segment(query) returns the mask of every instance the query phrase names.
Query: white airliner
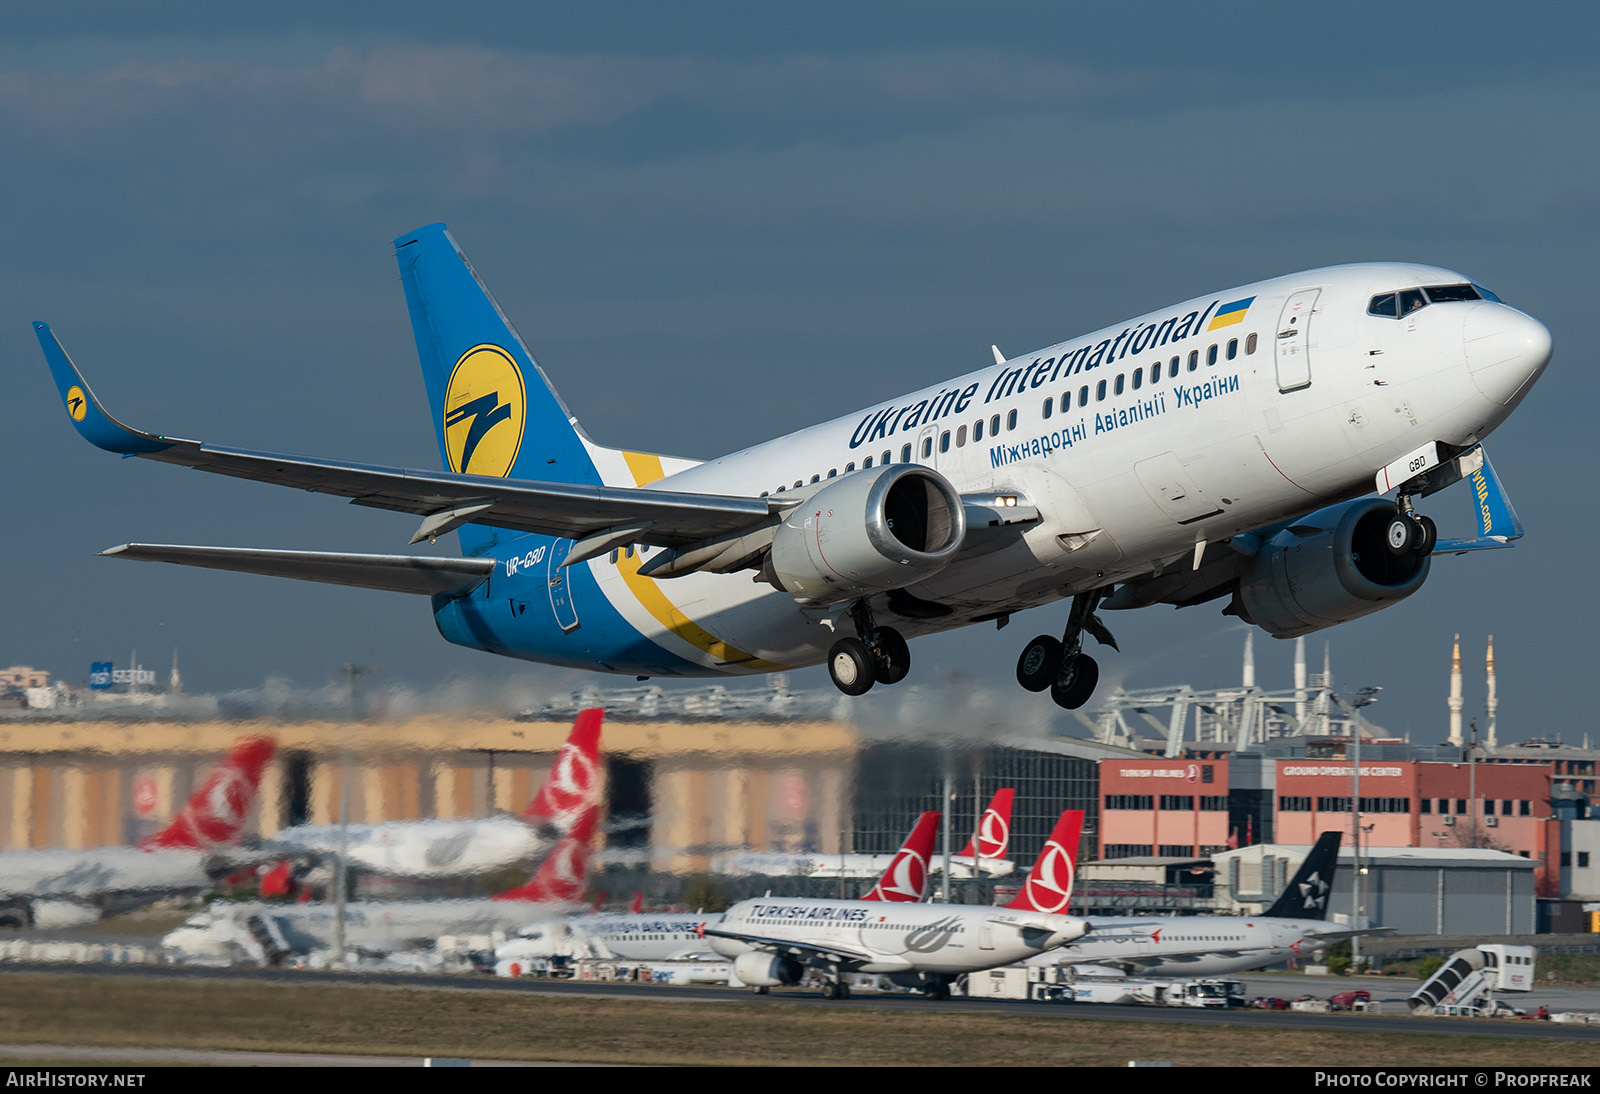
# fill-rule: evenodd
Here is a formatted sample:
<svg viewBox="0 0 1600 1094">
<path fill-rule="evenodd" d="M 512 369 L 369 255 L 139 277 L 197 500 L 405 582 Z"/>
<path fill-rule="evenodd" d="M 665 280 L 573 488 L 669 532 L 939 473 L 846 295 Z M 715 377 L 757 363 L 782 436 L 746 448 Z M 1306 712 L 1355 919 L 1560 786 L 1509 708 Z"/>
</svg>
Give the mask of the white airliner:
<svg viewBox="0 0 1600 1094">
<path fill-rule="evenodd" d="M 168 896 L 213 888 L 220 879 L 247 864 L 242 853 L 228 851 L 236 847 L 255 802 L 262 773 L 276 749 L 272 740 L 252 738 L 241 741 L 201 784 L 168 827 L 134 847 L 118 846 L 80 850 L 31 850 L 0 853 L 0 923 L 17 926 L 56 927 L 93 922 L 105 914 L 137 907 Z"/>
<path fill-rule="evenodd" d="M 736 903 L 716 926 L 704 929 L 716 952 L 734 959 L 733 972 L 737 980 L 758 990 L 799 983 L 808 969 L 824 978 L 823 996 L 834 1000 L 849 995 L 843 976 L 855 973 L 884 974 L 901 986 L 920 987 L 929 998 L 949 998 L 949 983 L 961 974 L 1008 965 L 1078 939 L 1090 929 L 1084 920 L 1064 914 L 1072 886 L 1072 858 L 1066 848 L 1077 846 L 1083 818 L 1082 810 L 1064 811 L 1016 899 L 1004 907 L 913 903 L 868 905 L 862 902 L 765 897 Z"/>
<path fill-rule="evenodd" d="M 563 915 L 582 907 L 588 880 L 589 848 L 600 810 L 590 807 L 555 846 L 528 883 L 489 898 L 421 901 L 353 901 L 343 907 L 345 947 L 368 954 L 430 948 L 441 935 L 481 935 L 512 931 L 538 914 Z M 339 912 L 334 903 L 279 904 L 256 902 L 217 902 L 162 939 L 167 948 L 186 955 L 227 955 L 242 949 L 274 963 L 288 954 L 332 949 L 335 945 Z"/>
<path fill-rule="evenodd" d="M 1092 934 L 1059 950 L 1029 960 L 1029 964 L 1074 965 L 1082 972 L 1164 977 L 1195 977 L 1218 976 L 1277 964 L 1291 958 L 1310 958 L 1314 950 L 1359 934 L 1382 933 L 1387 929 L 1346 929 L 1326 919 L 1341 837 L 1339 831 L 1324 832 L 1272 907 L 1258 916 L 1088 917 Z"/>
<path fill-rule="evenodd" d="M 746 851 L 715 857 L 712 863 L 713 872 L 734 876 L 802 876 L 814 878 L 861 878 L 879 875 L 887 869 L 896 856 L 869 854 L 822 854 Z M 951 877 L 972 878 L 975 870 L 988 877 L 1003 877 L 1015 872 L 1015 863 L 1007 857 L 1014 788 L 1001 788 L 982 815 L 976 841 L 970 838 L 960 852 L 951 856 Z M 943 856 L 933 855 L 929 861 L 931 871 L 937 875 L 943 871 Z"/>
<path fill-rule="evenodd" d="M 599 708 L 581 711 L 538 793 L 520 817 L 503 814 L 482 818 L 442 819 L 349 825 L 345 835 L 339 825 L 297 826 L 284 829 L 262 843 L 262 851 L 300 861 L 336 859 L 343 845 L 349 864 L 386 877 L 450 877 L 476 874 L 534 860 L 551 847 L 584 810 L 598 803 L 600 763 L 599 740 L 604 711 Z"/>
<path fill-rule="evenodd" d="M 1363 616 L 1411 596 L 1427 579 L 1432 553 L 1503 547 L 1522 532 L 1479 446 L 1524 398 L 1551 358 L 1550 332 L 1461 273 L 1390 261 L 1315 269 L 1203 295 L 1013 358 L 998 351 L 983 369 L 706 462 L 599 446 L 583 432 L 442 224 L 398 237 L 396 250 L 445 473 L 234 449 L 130 429 L 105 412 L 46 324 L 34 324 L 69 418 L 88 441 L 113 452 L 324 493 L 422 517 L 411 542 L 457 531 L 464 557 L 455 559 L 170 545 L 122 545 L 105 554 L 429 595 L 440 634 L 458 644 L 542 662 L 646 677 L 761 673 L 826 662 L 837 687 L 852 695 L 905 678 L 911 666 L 907 638 L 982 622 L 1004 625 L 1013 613 L 1070 597 L 1063 634 L 1030 640 L 1017 661 L 1019 683 L 1073 709 L 1091 697 L 1099 668 L 1081 649 L 1083 635 L 1116 645 L 1096 610 L 1228 599 L 1224 611 L 1287 638 Z M 1469 475 L 1475 482 L 1480 535 L 1444 544 L 1412 502 Z M 711 375 L 659 379 L 659 383 L 710 382 Z"/>
<path fill-rule="evenodd" d="M 724 917 L 719 913 L 643 913 L 637 910 L 626 914 L 588 914 L 529 924 L 496 950 L 496 960 L 583 956 L 609 959 L 652 961 L 684 960 L 708 953 L 705 928 L 718 926 Z M 862 901 L 916 904 L 926 896 L 930 861 L 941 813 L 924 812 L 895 855 L 887 859 L 882 875 Z"/>
</svg>

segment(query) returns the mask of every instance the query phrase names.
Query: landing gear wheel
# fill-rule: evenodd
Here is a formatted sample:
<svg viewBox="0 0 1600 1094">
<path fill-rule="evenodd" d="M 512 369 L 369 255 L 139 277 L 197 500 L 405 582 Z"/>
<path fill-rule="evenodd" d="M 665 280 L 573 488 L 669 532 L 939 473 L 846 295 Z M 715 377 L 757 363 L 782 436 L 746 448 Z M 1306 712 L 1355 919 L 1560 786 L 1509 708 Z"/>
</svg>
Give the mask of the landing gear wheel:
<svg viewBox="0 0 1600 1094">
<path fill-rule="evenodd" d="M 829 1000 L 836 1000 L 840 998 L 840 985 L 834 981 L 828 980 L 823 983 L 820 989 L 820 993 L 823 998 Z"/>
<path fill-rule="evenodd" d="M 1432 552 L 1437 542 L 1437 529 L 1435 523 L 1429 517 L 1419 515 L 1416 519 L 1420 532 L 1419 540 L 1413 550 L 1419 555 L 1427 555 Z"/>
<path fill-rule="evenodd" d="M 1422 533 L 1418 522 L 1406 514 L 1397 511 L 1395 515 L 1390 518 L 1384 533 L 1385 544 L 1390 553 L 1397 556 L 1414 551 Z"/>
<path fill-rule="evenodd" d="M 1028 691 L 1039 692 L 1051 687 L 1060 675 L 1063 648 L 1060 641 L 1050 635 L 1040 635 L 1029 642 L 1020 655 L 1016 671 L 1018 683 Z"/>
<path fill-rule="evenodd" d="M 859 639 L 848 637 L 836 642 L 830 650 L 828 664 L 830 675 L 837 688 L 846 695 L 858 696 L 866 693 L 874 684 L 875 678 L 871 659 L 865 646 Z"/>
<path fill-rule="evenodd" d="M 904 679 L 909 672 L 911 656 L 907 642 L 901 634 L 892 627 L 877 628 L 876 642 L 878 657 L 874 659 L 873 674 L 877 682 L 886 685 L 892 685 Z"/>
<path fill-rule="evenodd" d="M 769 987 L 763 986 L 756 986 L 751 989 L 753 994 L 760 995 L 764 995 L 769 994 Z"/>
<path fill-rule="evenodd" d="M 1077 709 L 1083 706 L 1092 695 L 1098 682 L 1098 666 L 1096 661 L 1087 654 L 1080 653 L 1074 660 L 1066 679 L 1055 682 L 1050 688 L 1052 700 L 1058 705 L 1066 709 Z"/>
<path fill-rule="evenodd" d="M 846 983 L 841 981 L 837 986 L 837 991 L 836 998 L 841 999 L 847 999 L 851 997 L 851 993 L 850 986 Z"/>
</svg>

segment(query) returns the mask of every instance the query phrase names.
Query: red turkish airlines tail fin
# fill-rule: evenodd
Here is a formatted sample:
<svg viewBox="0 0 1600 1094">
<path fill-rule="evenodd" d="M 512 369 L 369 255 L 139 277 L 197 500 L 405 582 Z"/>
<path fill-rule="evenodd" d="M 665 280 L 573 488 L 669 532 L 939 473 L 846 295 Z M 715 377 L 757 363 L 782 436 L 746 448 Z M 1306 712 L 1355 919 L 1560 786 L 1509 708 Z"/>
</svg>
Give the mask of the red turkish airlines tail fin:
<svg viewBox="0 0 1600 1094">
<path fill-rule="evenodd" d="M 997 791 L 981 818 L 978 827 L 978 840 L 981 857 L 985 859 L 1004 859 L 1008 851 L 1014 788 L 1003 788 Z M 974 841 L 970 839 L 957 856 L 971 859 L 978 857 L 974 847 Z"/>
<path fill-rule="evenodd" d="M 262 774 L 275 750 L 275 742 L 266 738 L 248 738 L 238 743 L 228 757 L 211 772 L 190 798 L 183 809 L 166 828 L 143 841 L 140 846 L 146 848 L 205 850 L 236 843 L 242 834 L 244 824 L 255 802 Z"/>
<path fill-rule="evenodd" d="M 644 898 L 642 890 L 637 891 L 629 907 L 629 914 L 636 915 L 642 914 L 644 905 Z"/>
<path fill-rule="evenodd" d="M 1084 815 L 1083 810 L 1069 810 L 1064 811 L 1043 847 L 1018 896 L 1006 906 L 1010 909 L 1067 914 L 1075 873 L 1075 866 Z"/>
<path fill-rule="evenodd" d="M 937 810 L 923 813 L 885 872 L 871 891 L 860 899 L 866 900 L 896 902 L 917 902 L 922 900 L 925 893 L 931 858 L 941 814 Z"/>
<path fill-rule="evenodd" d="M 592 806 L 583 812 L 571 829 L 556 845 L 542 863 L 533 877 L 524 885 L 496 895 L 493 899 L 551 903 L 575 904 L 581 902 L 587 888 L 590 844 L 597 824 L 599 809 Z"/>
<path fill-rule="evenodd" d="M 569 829 L 585 809 L 596 803 L 599 790 L 600 752 L 599 741 L 604 712 L 600 707 L 579 712 L 570 735 L 559 751 L 546 779 L 536 796 L 522 814 L 523 819 L 535 824 L 549 824 L 562 829 Z"/>
</svg>

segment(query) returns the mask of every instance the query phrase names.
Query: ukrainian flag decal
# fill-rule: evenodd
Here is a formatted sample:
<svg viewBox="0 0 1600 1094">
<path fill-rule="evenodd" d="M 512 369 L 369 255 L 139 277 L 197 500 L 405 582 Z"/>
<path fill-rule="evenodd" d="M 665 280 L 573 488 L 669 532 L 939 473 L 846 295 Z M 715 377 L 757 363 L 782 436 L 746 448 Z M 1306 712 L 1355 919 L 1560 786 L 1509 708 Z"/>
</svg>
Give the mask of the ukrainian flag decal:
<svg viewBox="0 0 1600 1094">
<path fill-rule="evenodd" d="M 1243 321 L 1250 306 L 1255 298 L 1246 298 L 1223 305 L 1215 314 L 1206 329 L 1209 331 L 1237 324 Z"/>
</svg>

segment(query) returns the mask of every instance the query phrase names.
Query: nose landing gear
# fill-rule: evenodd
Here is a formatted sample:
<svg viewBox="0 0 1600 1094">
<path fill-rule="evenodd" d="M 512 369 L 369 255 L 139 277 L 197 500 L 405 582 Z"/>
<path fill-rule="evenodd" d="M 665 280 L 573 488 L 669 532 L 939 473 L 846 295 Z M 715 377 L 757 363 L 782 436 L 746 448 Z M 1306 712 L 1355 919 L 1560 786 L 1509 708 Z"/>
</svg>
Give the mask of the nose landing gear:
<svg viewBox="0 0 1600 1094">
<path fill-rule="evenodd" d="M 1098 666 L 1095 660 L 1081 649 L 1083 633 L 1088 633 L 1102 644 L 1117 650 L 1116 640 L 1094 612 L 1103 592 L 1096 590 L 1075 595 L 1064 635 L 1060 641 L 1046 634 L 1034 638 L 1024 648 L 1018 662 L 1016 673 L 1019 684 L 1027 690 L 1037 692 L 1048 689 L 1054 702 L 1066 709 L 1081 708 L 1092 695 L 1098 682 Z"/>
</svg>

